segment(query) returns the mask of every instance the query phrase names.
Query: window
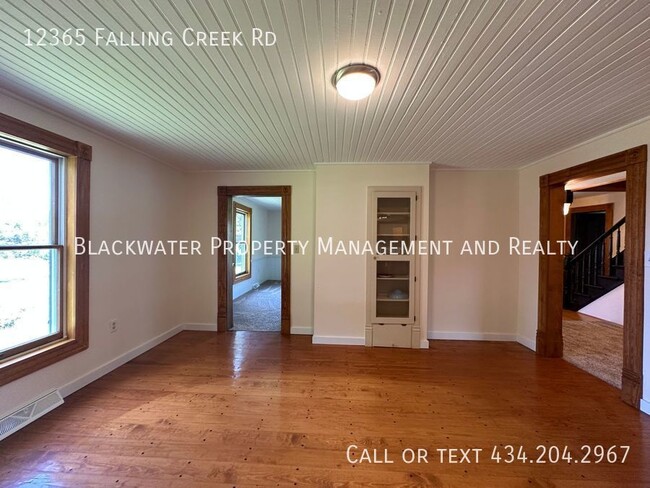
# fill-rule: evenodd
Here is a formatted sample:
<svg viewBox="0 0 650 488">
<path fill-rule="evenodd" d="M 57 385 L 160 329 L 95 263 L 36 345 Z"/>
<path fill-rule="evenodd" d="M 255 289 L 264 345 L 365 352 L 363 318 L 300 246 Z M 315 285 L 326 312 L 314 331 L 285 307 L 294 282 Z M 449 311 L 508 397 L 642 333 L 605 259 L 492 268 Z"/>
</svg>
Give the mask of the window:
<svg viewBox="0 0 650 488">
<path fill-rule="evenodd" d="M 251 237 L 252 215 L 252 209 L 237 202 L 234 202 L 234 221 L 235 255 L 235 282 L 242 281 L 251 277 Z"/>
<path fill-rule="evenodd" d="M 63 216 L 62 207 L 59 197 L 62 186 L 62 166 L 60 158 L 33 152 L 21 147 L 0 142 L 0 297 L 0 360 L 37 345 L 62 338 L 61 317 L 63 309 L 62 271 L 64 258 L 62 251 L 64 237 L 59 224 Z"/>
<path fill-rule="evenodd" d="M 88 256 L 75 256 L 73 243 L 76 236 L 88 238 L 88 211 L 90 147 L 32 126 L 0 114 L 0 384 L 4 384 L 87 348 L 88 342 Z"/>
</svg>

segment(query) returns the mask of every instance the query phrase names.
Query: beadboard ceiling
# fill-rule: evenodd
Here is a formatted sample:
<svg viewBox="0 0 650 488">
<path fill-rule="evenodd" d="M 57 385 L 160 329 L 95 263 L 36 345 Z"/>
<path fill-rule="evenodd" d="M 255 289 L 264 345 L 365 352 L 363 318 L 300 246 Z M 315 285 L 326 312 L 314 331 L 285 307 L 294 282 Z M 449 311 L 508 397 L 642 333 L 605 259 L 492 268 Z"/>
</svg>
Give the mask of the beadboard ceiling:
<svg viewBox="0 0 650 488">
<path fill-rule="evenodd" d="M 497 0 L 134 0 L 1 0 L 0 5 L 0 83 L 3 88 L 103 132 L 182 169 L 306 169 L 316 162 L 430 162 L 444 166 L 475 168 L 517 168 L 571 146 L 650 115 L 650 3 L 646 0 L 587 1 Z M 82 47 L 26 47 L 24 29 L 40 27 L 84 28 L 94 42 L 94 28 L 103 27 L 112 32 L 172 31 L 175 45 L 169 47 L 106 47 L 89 42 Z M 330 82 L 335 69 L 355 61 L 375 65 L 383 75 L 377 90 L 366 100 L 353 103 L 338 97 Z M 181 33 L 186 27 L 206 31 L 243 31 L 243 47 L 186 47 L 181 41 Z M 251 46 L 250 35 L 252 27 L 275 32 L 278 42 L 272 47 Z"/>
</svg>

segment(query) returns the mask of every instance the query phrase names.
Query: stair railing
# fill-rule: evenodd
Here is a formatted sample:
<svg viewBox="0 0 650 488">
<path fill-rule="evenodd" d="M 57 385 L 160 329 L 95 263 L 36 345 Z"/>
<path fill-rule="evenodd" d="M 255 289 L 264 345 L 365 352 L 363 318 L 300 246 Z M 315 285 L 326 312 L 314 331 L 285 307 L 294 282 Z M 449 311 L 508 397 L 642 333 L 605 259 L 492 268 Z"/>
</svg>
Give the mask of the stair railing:
<svg viewBox="0 0 650 488">
<path fill-rule="evenodd" d="M 565 307 L 572 303 L 575 293 L 586 294 L 588 286 L 597 286 L 598 276 L 614 276 L 616 267 L 623 266 L 623 251 L 624 243 L 622 239 L 622 232 L 625 222 L 625 216 L 614 225 L 575 256 L 567 256 L 565 263 L 564 296 Z"/>
</svg>

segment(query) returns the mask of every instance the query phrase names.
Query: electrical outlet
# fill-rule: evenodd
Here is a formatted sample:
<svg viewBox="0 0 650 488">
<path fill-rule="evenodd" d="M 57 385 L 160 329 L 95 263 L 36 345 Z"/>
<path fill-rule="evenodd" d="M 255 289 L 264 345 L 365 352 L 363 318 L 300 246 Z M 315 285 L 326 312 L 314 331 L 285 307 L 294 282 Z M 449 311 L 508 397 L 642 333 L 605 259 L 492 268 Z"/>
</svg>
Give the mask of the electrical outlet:
<svg viewBox="0 0 650 488">
<path fill-rule="evenodd" d="M 114 333 L 116 332 L 118 327 L 118 323 L 117 319 L 111 319 L 109 322 L 109 329 L 110 333 Z"/>
</svg>

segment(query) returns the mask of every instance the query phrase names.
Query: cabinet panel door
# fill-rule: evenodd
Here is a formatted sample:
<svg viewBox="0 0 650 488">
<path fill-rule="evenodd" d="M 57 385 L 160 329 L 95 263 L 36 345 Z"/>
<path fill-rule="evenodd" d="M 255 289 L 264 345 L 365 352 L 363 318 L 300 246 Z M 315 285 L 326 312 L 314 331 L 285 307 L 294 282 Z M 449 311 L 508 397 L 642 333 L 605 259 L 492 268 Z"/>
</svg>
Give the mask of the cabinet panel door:
<svg viewBox="0 0 650 488">
<path fill-rule="evenodd" d="M 373 346 L 411 348 L 411 336 L 412 326 L 409 324 L 373 324 Z"/>
</svg>

